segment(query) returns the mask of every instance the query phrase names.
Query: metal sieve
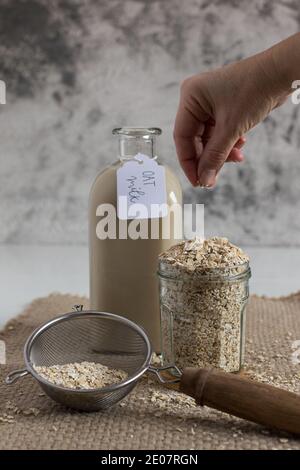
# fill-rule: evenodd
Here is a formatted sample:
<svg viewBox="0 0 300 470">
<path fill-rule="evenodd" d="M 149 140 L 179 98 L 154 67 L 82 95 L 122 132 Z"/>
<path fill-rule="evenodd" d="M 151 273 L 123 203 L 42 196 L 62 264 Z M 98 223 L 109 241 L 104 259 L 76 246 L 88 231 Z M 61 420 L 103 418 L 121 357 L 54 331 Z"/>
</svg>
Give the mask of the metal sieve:
<svg viewBox="0 0 300 470">
<path fill-rule="evenodd" d="M 36 329 L 28 339 L 24 347 L 24 353 L 25 369 L 13 371 L 6 377 L 6 383 L 11 384 L 21 377 L 31 374 L 38 382 L 47 395 L 56 401 L 72 408 L 89 411 L 103 410 L 115 404 L 128 394 L 134 387 L 139 379 L 147 370 L 155 373 L 162 382 L 167 381 L 159 374 L 159 370 L 150 365 L 152 350 L 150 342 L 144 330 L 136 324 L 125 318 L 111 313 L 88 311 L 82 311 L 82 306 L 74 306 L 75 311 L 59 316 Z M 100 363 L 111 368 L 121 369 L 129 374 L 126 380 L 106 387 L 94 389 L 72 389 L 52 384 L 38 374 L 33 366 L 51 366 L 85 361 Z M 170 379 L 169 382 L 178 382 L 179 379 Z M 160 370 L 165 370 L 173 367 L 165 367 Z M 175 368 L 179 374 L 179 369 Z"/>
<path fill-rule="evenodd" d="M 64 314 L 44 324 L 34 331 L 25 344 L 24 351 L 25 369 L 13 371 L 6 377 L 6 383 L 11 384 L 21 377 L 30 374 L 36 379 L 46 394 L 56 401 L 72 408 L 88 411 L 104 410 L 115 404 L 127 395 L 134 387 L 141 376 L 147 371 L 154 373 L 163 384 L 194 398 L 197 404 L 211 407 L 251 421 L 300 435 L 300 396 L 294 393 L 251 380 L 242 375 L 232 374 L 212 369 L 185 368 L 182 373 L 174 364 L 163 367 L 154 367 L 150 364 L 152 353 L 151 345 L 147 335 L 143 329 L 131 321 L 115 314 L 91 311 L 82 311 L 82 306 L 75 306 L 76 312 Z M 48 382 L 35 371 L 34 366 L 49 366 L 84 361 L 99 363 L 115 369 L 121 369 L 128 373 L 128 378 L 122 382 L 101 388 L 93 389 L 72 389 L 59 386 Z M 169 373 L 177 374 L 176 378 Z"/>
</svg>

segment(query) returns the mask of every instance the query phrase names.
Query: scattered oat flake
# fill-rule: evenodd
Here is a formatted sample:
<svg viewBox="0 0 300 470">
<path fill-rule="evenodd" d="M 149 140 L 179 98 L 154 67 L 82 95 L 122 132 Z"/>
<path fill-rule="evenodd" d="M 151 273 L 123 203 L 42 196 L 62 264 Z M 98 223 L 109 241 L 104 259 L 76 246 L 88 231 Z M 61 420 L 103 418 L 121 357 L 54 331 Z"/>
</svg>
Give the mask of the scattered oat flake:
<svg viewBox="0 0 300 470">
<path fill-rule="evenodd" d="M 14 418 L 12 417 L 4 416 L 0 416 L 0 424 L 11 424 L 15 422 Z"/>
<path fill-rule="evenodd" d="M 155 365 L 160 366 L 162 362 L 161 357 L 161 356 L 154 352 L 153 354 L 152 352 L 151 363 L 153 365 Z"/>
<path fill-rule="evenodd" d="M 23 415 L 28 416 L 32 415 L 36 416 L 39 415 L 40 412 L 41 411 L 36 408 L 32 407 L 27 409 L 26 409 L 22 411 Z"/>
</svg>

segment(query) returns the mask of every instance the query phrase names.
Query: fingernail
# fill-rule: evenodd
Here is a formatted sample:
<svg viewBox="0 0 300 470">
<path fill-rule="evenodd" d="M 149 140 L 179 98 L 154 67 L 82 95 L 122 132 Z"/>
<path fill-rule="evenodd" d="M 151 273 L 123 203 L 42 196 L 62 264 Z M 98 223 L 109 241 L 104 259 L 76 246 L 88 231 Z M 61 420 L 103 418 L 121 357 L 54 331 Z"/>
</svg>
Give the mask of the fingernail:
<svg viewBox="0 0 300 470">
<path fill-rule="evenodd" d="M 216 171 L 214 170 L 204 170 L 201 174 L 199 178 L 199 185 L 202 186 L 207 187 L 213 187 L 216 181 Z"/>
</svg>

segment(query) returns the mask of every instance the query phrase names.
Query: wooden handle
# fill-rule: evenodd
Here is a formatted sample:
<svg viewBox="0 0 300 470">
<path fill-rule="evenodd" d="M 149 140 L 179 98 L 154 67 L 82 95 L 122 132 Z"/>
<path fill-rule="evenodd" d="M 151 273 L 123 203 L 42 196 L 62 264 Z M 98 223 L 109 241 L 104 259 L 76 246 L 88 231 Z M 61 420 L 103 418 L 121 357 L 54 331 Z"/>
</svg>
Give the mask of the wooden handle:
<svg viewBox="0 0 300 470">
<path fill-rule="evenodd" d="M 199 405 L 204 405 L 266 426 L 275 428 L 300 435 L 300 395 L 283 390 L 272 386 L 257 382 L 241 376 L 223 372 L 213 369 L 206 369 L 186 368 L 183 372 L 180 384 L 180 391 L 194 398 Z"/>
</svg>

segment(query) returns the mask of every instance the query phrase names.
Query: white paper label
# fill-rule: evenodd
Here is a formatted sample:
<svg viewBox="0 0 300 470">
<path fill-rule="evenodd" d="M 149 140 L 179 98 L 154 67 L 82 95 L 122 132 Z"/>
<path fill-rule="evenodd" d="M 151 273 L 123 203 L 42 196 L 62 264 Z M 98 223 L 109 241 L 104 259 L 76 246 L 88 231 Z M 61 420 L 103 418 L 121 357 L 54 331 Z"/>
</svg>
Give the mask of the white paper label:
<svg viewBox="0 0 300 470">
<path fill-rule="evenodd" d="M 117 170 L 117 206 L 119 219 L 145 219 L 149 218 L 165 217 L 168 212 L 166 190 L 165 168 L 157 163 L 156 160 L 149 157 L 143 154 L 139 153 L 133 159 L 126 162 Z"/>
</svg>

